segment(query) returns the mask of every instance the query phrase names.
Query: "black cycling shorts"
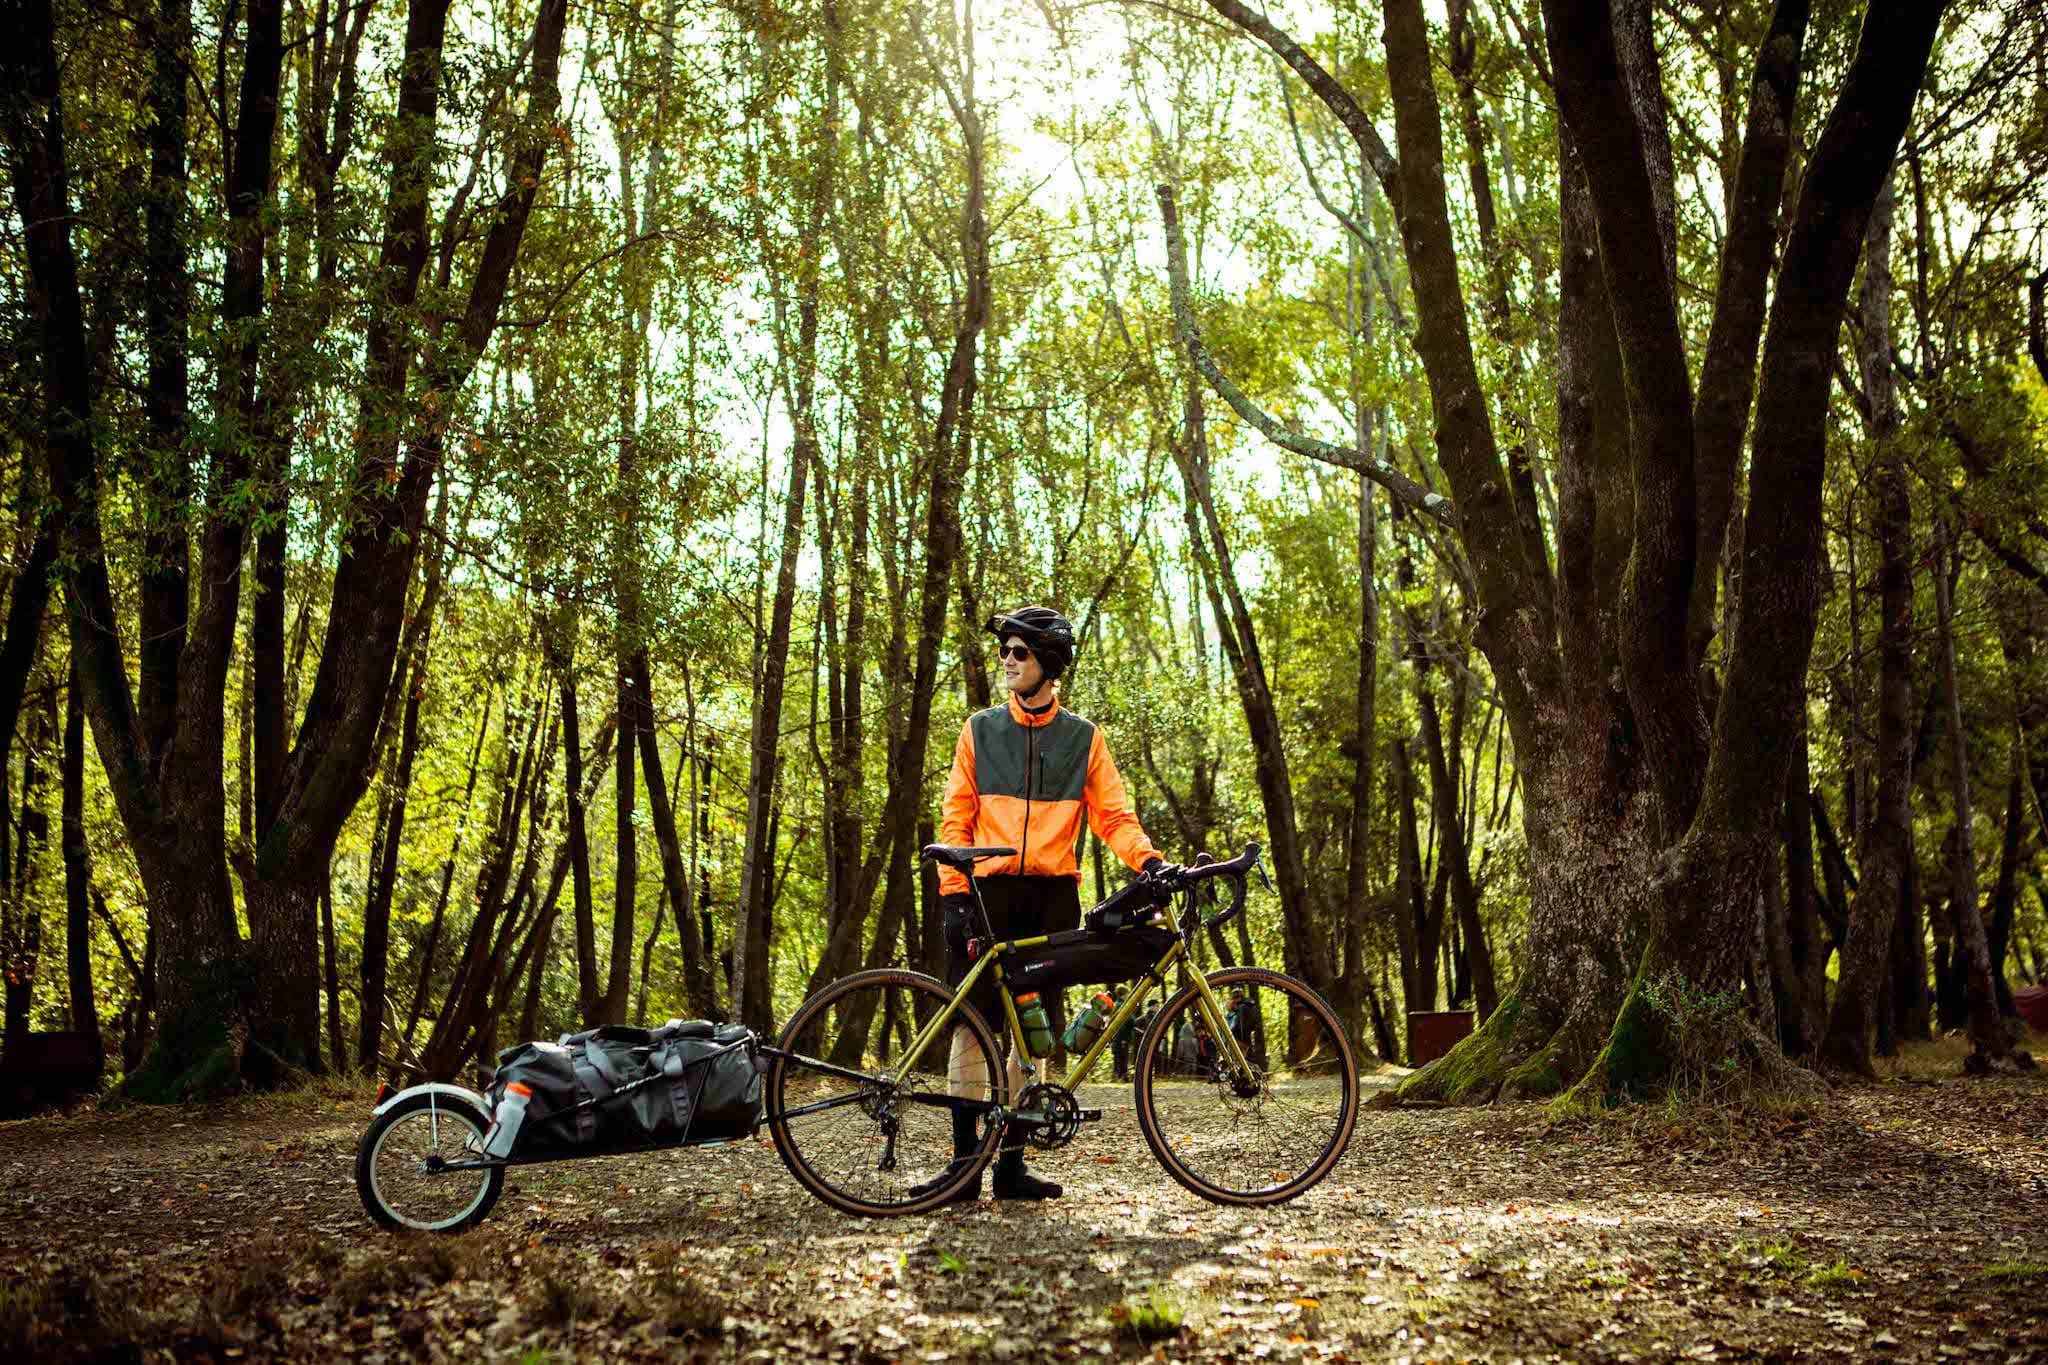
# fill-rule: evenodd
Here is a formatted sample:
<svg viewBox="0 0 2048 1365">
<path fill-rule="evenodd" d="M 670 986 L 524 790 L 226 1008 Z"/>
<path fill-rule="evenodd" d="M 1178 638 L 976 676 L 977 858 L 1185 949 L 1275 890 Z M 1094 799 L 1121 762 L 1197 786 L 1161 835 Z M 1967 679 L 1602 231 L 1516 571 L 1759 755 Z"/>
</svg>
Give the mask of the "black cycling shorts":
<svg viewBox="0 0 2048 1365">
<path fill-rule="evenodd" d="M 1036 937 L 1078 928 L 1081 920 L 1079 885 L 1074 878 L 1062 876 L 994 876 L 976 879 L 996 940 Z M 968 940 L 986 934 L 974 905 L 949 896 L 944 923 L 947 946 L 947 985 L 957 987 L 974 963 L 967 955 Z M 1000 1038 L 1007 1026 L 996 996 L 992 974 L 985 974 L 968 999 L 983 1015 Z"/>
</svg>

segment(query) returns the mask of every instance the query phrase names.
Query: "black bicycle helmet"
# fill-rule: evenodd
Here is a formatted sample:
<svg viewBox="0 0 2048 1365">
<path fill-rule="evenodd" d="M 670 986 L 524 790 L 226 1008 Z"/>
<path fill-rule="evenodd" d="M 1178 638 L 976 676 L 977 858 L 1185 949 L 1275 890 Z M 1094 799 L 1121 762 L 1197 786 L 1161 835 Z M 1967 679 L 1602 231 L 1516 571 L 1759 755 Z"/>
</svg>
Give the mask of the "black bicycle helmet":
<svg viewBox="0 0 2048 1365">
<path fill-rule="evenodd" d="M 1001 640 L 1013 635 L 1020 636 L 1032 650 L 1048 680 L 1057 680 L 1073 660 L 1075 649 L 1074 631 L 1070 621 L 1054 609 L 1043 606 L 1027 606 L 1014 612 L 991 617 L 985 625 L 985 631 Z"/>
</svg>

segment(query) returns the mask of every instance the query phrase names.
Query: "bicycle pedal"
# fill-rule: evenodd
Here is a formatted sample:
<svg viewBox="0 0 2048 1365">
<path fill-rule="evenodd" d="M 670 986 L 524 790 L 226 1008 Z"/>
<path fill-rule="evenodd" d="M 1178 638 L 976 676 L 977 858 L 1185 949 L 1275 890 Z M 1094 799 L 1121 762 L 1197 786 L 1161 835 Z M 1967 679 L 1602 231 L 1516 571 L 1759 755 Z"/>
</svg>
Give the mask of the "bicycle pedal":
<svg viewBox="0 0 2048 1365">
<path fill-rule="evenodd" d="M 1080 1122 L 1098 1122 L 1102 1120 L 1104 1111 L 1099 1108 L 1078 1110 L 1078 1117 Z"/>
</svg>

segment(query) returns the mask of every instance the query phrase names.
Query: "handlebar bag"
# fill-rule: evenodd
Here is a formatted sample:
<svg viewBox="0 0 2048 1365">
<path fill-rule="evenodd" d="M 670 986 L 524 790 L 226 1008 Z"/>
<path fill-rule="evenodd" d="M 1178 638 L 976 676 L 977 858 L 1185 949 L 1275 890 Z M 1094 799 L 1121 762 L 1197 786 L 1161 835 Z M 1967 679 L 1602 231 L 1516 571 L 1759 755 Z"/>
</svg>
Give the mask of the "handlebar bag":
<svg viewBox="0 0 2048 1365">
<path fill-rule="evenodd" d="M 1012 992 L 1041 991 L 1085 984 L 1111 985 L 1146 976 L 1178 937 L 1173 930 L 1159 926 L 1143 925 L 1110 933 L 1080 929 L 1051 935 L 1043 945 L 1016 953 L 1013 959 L 1005 959 L 1005 980 Z"/>
<path fill-rule="evenodd" d="M 1154 888 L 1143 882 L 1133 882 L 1118 891 L 1088 912 L 1084 921 L 1086 928 L 1097 933 L 1107 933 L 1149 923 L 1160 918 L 1167 903 Z"/>
</svg>

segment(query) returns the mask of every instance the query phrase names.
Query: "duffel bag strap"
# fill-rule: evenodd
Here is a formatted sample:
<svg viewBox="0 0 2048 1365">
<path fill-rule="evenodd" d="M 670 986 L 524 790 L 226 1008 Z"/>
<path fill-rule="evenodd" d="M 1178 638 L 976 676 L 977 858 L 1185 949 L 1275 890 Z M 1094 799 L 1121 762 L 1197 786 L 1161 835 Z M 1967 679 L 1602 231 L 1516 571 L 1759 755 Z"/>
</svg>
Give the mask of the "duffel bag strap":
<svg viewBox="0 0 2048 1365">
<path fill-rule="evenodd" d="M 603 1080 L 607 1094 L 618 1089 L 622 1083 L 612 1059 L 595 1038 L 584 1041 L 580 1054 L 581 1063 L 586 1064 Z"/>
<path fill-rule="evenodd" d="M 570 1059 L 582 1100 L 603 1100 L 616 1089 L 615 1075 L 602 1051 L 585 1040 L 582 1045 L 572 1050 Z M 587 1144 L 596 1137 L 597 1120 L 594 1108 L 578 1109 L 575 1118 L 576 1140 Z"/>
</svg>

